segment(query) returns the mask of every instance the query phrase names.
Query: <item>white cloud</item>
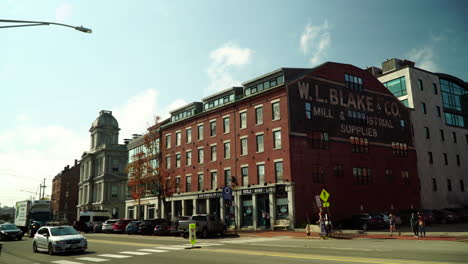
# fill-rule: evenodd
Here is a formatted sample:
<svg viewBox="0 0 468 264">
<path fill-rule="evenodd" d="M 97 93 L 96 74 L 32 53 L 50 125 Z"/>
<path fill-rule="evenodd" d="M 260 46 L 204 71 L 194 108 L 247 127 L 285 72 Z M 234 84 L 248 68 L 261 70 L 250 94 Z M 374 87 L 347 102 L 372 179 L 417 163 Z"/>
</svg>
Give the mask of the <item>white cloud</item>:
<svg viewBox="0 0 468 264">
<path fill-rule="evenodd" d="M 176 109 L 186 105 L 188 104 L 185 100 L 181 99 L 177 99 L 175 100 L 167 106 L 165 107 L 164 111 L 162 111 L 161 115 L 161 119 L 165 119 L 170 117 L 170 112 Z"/>
<path fill-rule="evenodd" d="M 241 84 L 241 82 L 235 79 L 232 75 L 232 70 L 247 64 L 250 62 L 253 51 L 248 48 L 242 48 L 235 44 L 230 42 L 225 44 L 221 47 L 211 52 L 210 55 L 211 62 L 206 71 L 210 80 L 210 84 L 205 90 L 205 94 L 209 94 L 218 91 L 226 89 Z"/>
<path fill-rule="evenodd" d="M 435 52 L 434 47 L 430 46 L 425 46 L 427 47 L 413 49 L 407 54 L 408 59 L 415 62 L 417 67 L 430 71 L 434 72 L 438 72 L 440 67 L 436 64 L 435 59 Z"/>
<path fill-rule="evenodd" d="M 56 9 L 56 20 L 61 23 L 65 22 L 65 19 L 71 16 L 73 12 L 73 8 L 71 4 L 67 3 L 63 3 L 58 7 Z"/>
<path fill-rule="evenodd" d="M 300 48 L 304 55 L 308 55 L 311 54 L 310 62 L 312 65 L 316 65 L 320 62 L 324 60 L 327 50 L 331 44 L 330 27 L 326 19 L 323 24 L 316 26 L 309 24 L 306 26 L 300 38 Z"/>
</svg>

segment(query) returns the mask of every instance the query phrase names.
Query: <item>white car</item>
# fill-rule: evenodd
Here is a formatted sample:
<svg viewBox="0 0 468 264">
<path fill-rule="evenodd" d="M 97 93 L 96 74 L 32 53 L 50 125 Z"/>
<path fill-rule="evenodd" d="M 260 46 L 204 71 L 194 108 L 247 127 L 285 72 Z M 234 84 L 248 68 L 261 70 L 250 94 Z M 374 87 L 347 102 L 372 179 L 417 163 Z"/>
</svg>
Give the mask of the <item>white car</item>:
<svg viewBox="0 0 468 264">
<path fill-rule="evenodd" d="M 44 251 L 51 255 L 61 252 L 78 252 L 83 253 L 87 248 L 87 242 L 86 238 L 77 231 L 71 226 L 64 225 L 62 226 L 44 226 L 39 229 L 35 235 L 33 241 L 33 251 L 35 252 Z"/>
</svg>

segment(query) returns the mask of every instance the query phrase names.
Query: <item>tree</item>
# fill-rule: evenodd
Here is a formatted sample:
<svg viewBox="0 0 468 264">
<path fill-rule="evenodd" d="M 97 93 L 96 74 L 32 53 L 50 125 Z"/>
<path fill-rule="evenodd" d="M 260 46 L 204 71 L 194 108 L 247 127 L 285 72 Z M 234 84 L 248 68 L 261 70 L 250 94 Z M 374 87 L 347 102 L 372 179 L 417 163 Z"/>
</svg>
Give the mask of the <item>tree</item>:
<svg viewBox="0 0 468 264">
<path fill-rule="evenodd" d="M 156 117 L 154 125 L 148 128 L 148 132 L 144 135 L 144 142 L 139 152 L 135 153 L 126 169 L 126 170 L 129 175 L 128 187 L 129 185 L 131 197 L 138 203 L 137 211 L 138 219 L 140 215 L 140 210 L 141 198 L 149 196 L 157 196 L 158 208 L 162 208 L 162 204 L 165 204 L 167 198 L 172 196 L 174 188 L 173 181 L 169 175 L 168 171 L 162 166 L 163 162 L 161 150 L 162 135 L 161 128 L 162 123 L 159 123 L 159 117 Z M 158 210 L 158 218 L 161 218 L 161 210 Z"/>
</svg>

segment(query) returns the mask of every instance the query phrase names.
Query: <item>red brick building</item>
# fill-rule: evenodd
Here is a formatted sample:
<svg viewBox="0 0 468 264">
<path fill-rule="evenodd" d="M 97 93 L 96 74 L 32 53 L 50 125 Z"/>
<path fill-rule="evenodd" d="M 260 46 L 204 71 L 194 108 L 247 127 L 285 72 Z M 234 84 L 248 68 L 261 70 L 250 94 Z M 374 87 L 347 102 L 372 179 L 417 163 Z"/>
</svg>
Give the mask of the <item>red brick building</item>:
<svg viewBox="0 0 468 264">
<path fill-rule="evenodd" d="M 266 228 L 271 222 L 271 229 L 276 225 L 298 226 L 317 214 L 316 197 L 324 187 L 330 194 L 330 210 L 335 219 L 362 211 L 389 211 L 419 206 L 419 191 L 416 167 L 416 157 L 413 145 L 408 110 L 374 77 L 368 72 L 351 65 L 328 62 L 312 69 L 282 68 L 244 83 L 242 87 L 236 87 L 215 94 L 171 112 L 171 121 L 162 127 L 162 138 L 163 164 L 175 179 L 177 190 L 162 209 L 163 215 L 191 215 L 197 213 L 209 213 L 219 215 L 228 225 L 251 229 Z M 233 197 L 231 201 L 222 199 L 222 188 L 226 186 L 231 186 Z M 264 212 L 269 212 L 270 221 L 263 221 Z"/>
<path fill-rule="evenodd" d="M 52 182 L 52 195 L 51 200 L 52 212 L 56 221 L 62 221 L 67 223 L 71 223 L 77 219 L 77 212 L 76 207 L 78 204 L 78 185 L 80 173 L 80 164 L 76 159 L 74 165 L 74 166 L 67 165 L 57 176 L 55 176 Z"/>
</svg>

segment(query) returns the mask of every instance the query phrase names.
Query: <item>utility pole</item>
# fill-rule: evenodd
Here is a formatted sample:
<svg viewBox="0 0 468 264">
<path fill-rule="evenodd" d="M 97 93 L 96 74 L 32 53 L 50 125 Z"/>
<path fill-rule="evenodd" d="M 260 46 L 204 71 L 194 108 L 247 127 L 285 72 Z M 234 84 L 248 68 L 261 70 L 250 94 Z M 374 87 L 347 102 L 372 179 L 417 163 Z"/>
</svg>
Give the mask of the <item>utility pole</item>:
<svg viewBox="0 0 468 264">
<path fill-rule="evenodd" d="M 41 188 L 40 192 L 39 199 L 44 199 L 45 195 L 45 187 L 46 189 L 45 181 L 45 177 L 43 180 L 43 184 L 40 185 L 40 190 Z M 42 192 L 42 197 L 41 194 L 41 190 Z"/>
</svg>

